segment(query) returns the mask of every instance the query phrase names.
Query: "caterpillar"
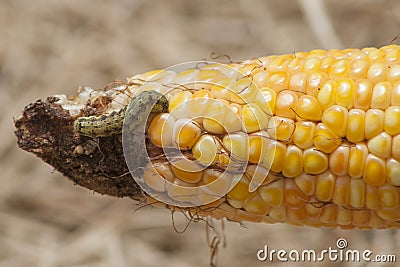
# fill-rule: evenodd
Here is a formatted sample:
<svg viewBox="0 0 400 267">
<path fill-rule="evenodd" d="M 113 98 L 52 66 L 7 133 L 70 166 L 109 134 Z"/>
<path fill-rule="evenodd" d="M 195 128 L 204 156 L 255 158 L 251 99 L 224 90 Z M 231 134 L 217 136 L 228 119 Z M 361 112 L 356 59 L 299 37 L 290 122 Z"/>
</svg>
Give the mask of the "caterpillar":
<svg viewBox="0 0 400 267">
<path fill-rule="evenodd" d="M 125 116 L 127 113 L 129 124 L 130 122 L 129 128 L 134 129 L 136 128 L 145 121 L 150 113 L 156 114 L 168 111 L 168 101 L 165 96 L 155 91 L 154 90 L 141 92 L 140 94 L 133 98 L 129 106 L 126 106 L 118 111 L 115 111 L 97 116 L 80 117 L 75 120 L 74 125 L 74 129 L 81 135 L 92 137 L 106 137 L 115 134 L 121 134 Z"/>
</svg>

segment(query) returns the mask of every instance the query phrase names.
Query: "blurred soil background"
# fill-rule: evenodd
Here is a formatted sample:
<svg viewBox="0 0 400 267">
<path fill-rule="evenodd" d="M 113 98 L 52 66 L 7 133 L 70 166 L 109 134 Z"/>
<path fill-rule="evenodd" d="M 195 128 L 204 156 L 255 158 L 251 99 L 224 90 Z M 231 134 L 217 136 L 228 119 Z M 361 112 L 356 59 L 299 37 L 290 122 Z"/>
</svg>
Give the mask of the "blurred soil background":
<svg viewBox="0 0 400 267">
<path fill-rule="evenodd" d="M 76 186 L 36 157 L 18 149 L 13 131 L 13 118 L 17 118 L 25 105 L 53 94 L 74 94 L 80 85 L 98 88 L 115 79 L 123 79 L 134 74 L 191 60 L 209 59 L 212 52 L 221 55 L 227 54 L 234 60 L 304 50 L 388 45 L 394 37 L 400 33 L 400 2 L 395 0 L 380 1 L 362 0 L 297 1 L 231 0 L 212 1 L 178 0 L 121 0 L 91 0 L 0 0 L 0 267 L 57 267 L 194 266 L 208 266 L 210 254 L 206 240 L 205 223 L 191 224 L 183 234 L 176 233 L 172 224 L 171 212 L 162 209 L 147 207 L 134 212 L 137 207 L 131 200 L 106 197 Z M 227 247 L 219 251 L 218 266 L 283 266 L 284 262 L 257 262 L 256 251 L 266 245 L 271 249 L 324 249 L 330 246 L 336 248 L 336 240 L 340 237 L 346 238 L 351 249 L 369 249 L 378 254 L 396 254 L 400 262 L 400 231 L 388 230 L 373 231 L 316 229 L 277 224 L 273 225 L 245 223 L 245 228 L 236 223 L 225 223 Z M 337 263 L 326 261 L 324 266 L 395 266 L 395 264 Z M 183 229 L 187 222 L 177 214 L 175 218 L 176 228 Z M 292 263 L 292 267 L 303 263 Z"/>
</svg>

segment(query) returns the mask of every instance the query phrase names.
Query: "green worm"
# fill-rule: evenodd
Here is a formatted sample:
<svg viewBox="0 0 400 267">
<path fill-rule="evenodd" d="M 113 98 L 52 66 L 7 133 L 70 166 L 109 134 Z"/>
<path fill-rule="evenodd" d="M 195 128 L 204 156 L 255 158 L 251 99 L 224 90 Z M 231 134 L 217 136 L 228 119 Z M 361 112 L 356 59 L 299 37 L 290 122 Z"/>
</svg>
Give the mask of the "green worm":
<svg viewBox="0 0 400 267">
<path fill-rule="evenodd" d="M 120 110 L 97 116 L 80 117 L 75 120 L 74 125 L 75 131 L 82 135 L 92 137 L 106 137 L 114 134 L 118 134 L 122 132 L 125 115 L 126 115 L 130 124 L 128 129 L 134 129 L 136 128 L 145 121 L 150 113 L 156 114 L 168 111 L 168 101 L 165 96 L 155 91 L 145 91 L 133 98 L 129 106 L 126 106 Z"/>
</svg>

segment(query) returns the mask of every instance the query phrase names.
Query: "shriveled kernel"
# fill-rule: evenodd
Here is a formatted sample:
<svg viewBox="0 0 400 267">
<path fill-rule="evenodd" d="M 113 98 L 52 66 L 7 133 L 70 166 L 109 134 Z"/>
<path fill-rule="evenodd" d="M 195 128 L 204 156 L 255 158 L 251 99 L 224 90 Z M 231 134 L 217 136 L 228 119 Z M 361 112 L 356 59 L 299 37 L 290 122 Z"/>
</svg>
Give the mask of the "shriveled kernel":
<svg viewBox="0 0 400 267">
<path fill-rule="evenodd" d="M 329 155 L 329 168 L 332 173 L 339 176 L 346 175 L 348 170 L 349 159 L 350 153 L 350 147 L 347 145 L 341 145 L 334 151 Z"/>
<path fill-rule="evenodd" d="M 387 222 L 380 217 L 380 215 L 378 215 L 377 210 L 371 210 L 370 215 L 368 226 L 374 228 L 385 228 L 387 223 Z"/>
<path fill-rule="evenodd" d="M 387 182 L 395 186 L 400 186 L 400 163 L 398 160 L 391 158 L 389 158 L 386 163 L 387 178 Z"/>
<path fill-rule="evenodd" d="M 308 95 L 302 95 L 298 100 L 295 109 L 297 115 L 297 119 L 309 120 L 314 121 L 318 121 L 321 119 L 322 111 L 320 106 L 316 98 L 312 96 Z"/>
<path fill-rule="evenodd" d="M 335 92 L 336 82 L 332 80 L 329 80 L 323 84 L 318 94 L 318 96 L 317 98 L 319 103 L 320 103 L 322 110 L 324 110 L 335 104 L 336 98 Z"/>
<path fill-rule="evenodd" d="M 268 205 L 278 207 L 282 204 L 284 197 L 284 179 L 280 179 L 263 186 L 259 188 L 259 193 L 261 197 L 266 203 Z"/>
<path fill-rule="evenodd" d="M 296 118 L 296 115 L 294 111 L 296 107 L 298 99 L 298 97 L 296 93 L 292 91 L 284 90 L 286 91 L 281 91 L 277 96 L 277 98 L 275 110 L 275 114 L 278 116 L 294 119 Z"/>
<path fill-rule="evenodd" d="M 365 200 L 365 204 L 366 208 L 371 209 L 377 209 L 381 207 L 381 203 L 379 194 L 378 189 L 380 187 L 367 184 L 366 185 Z"/>
<path fill-rule="evenodd" d="M 284 179 L 284 202 L 287 206 L 296 207 L 302 206 L 311 198 L 305 194 L 298 188 L 293 179 Z"/>
<path fill-rule="evenodd" d="M 386 178 L 386 165 L 384 160 L 372 154 L 369 154 L 366 161 L 365 166 L 363 178 L 364 182 L 371 185 L 375 185 L 377 186 L 381 185 L 385 182 Z"/>
<path fill-rule="evenodd" d="M 348 202 L 349 202 L 350 186 L 350 177 L 348 176 L 338 176 L 336 179 L 335 183 L 334 190 L 332 197 L 332 202 L 338 205 L 339 206 L 347 206 Z"/>
<path fill-rule="evenodd" d="M 348 173 L 351 177 L 358 178 L 362 177 L 362 176 L 364 172 L 365 163 L 368 155 L 368 148 L 364 143 L 360 143 L 350 147 L 350 152 L 348 168 Z"/>
<path fill-rule="evenodd" d="M 343 137 L 345 136 L 347 127 L 348 111 L 345 107 L 338 105 L 334 105 L 324 111 L 322 115 L 321 121 L 330 129 L 336 134 L 339 136 Z"/>
<path fill-rule="evenodd" d="M 381 202 L 382 207 L 385 208 L 397 208 L 399 203 L 399 194 L 398 189 L 396 186 L 389 184 L 385 183 L 385 184 L 379 187 L 379 194 Z"/>
<path fill-rule="evenodd" d="M 370 109 L 366 112 L 365 119 L 365 139 L 369 139 L 382 132 L 384 128 L 384 111 L 383 111 L 379 109 Z"/>
<path fill-rule="evenodd" d="M 290 145 L 287 147 L 286 154 L 286 159 L 284 167 L 282 171 L 282 174 L 287 177 L 294 177 L 302 173 L 303 169 L 303 154 L 301 149 L 294 145 Z"/>
<path fill-rule="evenodd" d="M 314 174 L 319 174 L 325 171 L 328 167 L 328 156 L 325 154 L 312 148 L 311 148 L 304 150 L 303 158 L 304 162 L 303 163 L 304 167 L 304 171 L 307 173 Z"/>
<path fill-rule="evenodd" d="M 390 105 L 392 91 L 391 93 L 392 85 L 388 82 L 379 82 L 374 86 L 371 99 L 371 108 L 378 108 L 384 110 Z"/>
<path fill-rule="evenodd" d="M 389 106 L 385 111 L 384 125 L 384 129 L 388 134 L 392 135 L 396 135 L 400 133 L 400 106 Z"/>
<path fill-rule="evenodd" d="M 392 143 L 392 137 L 388 134 L 385 132 L 381 132 L 381 133 L 368 140 L 367 145 L 370 152 L 375 155 L 382 158 L 387 158 L 391 155 Z"/>
<path fill-rule="evenodd" d="M 342 79 L 344 80 L 340 80 L 337 84 L 337 86 L 335 89 L 336 100 L 336 104 L 346 108 L 347 109 L 351 109 L 354 105 L 353 101 L 355 88 L 355 84 L 353 80 L 351 79 Z"/>
<path fill-rule="evenodd" d="M 341 144 L 342 140 L 340 137 L 322 123 L 318 123 L 316 127 L 314 139 L 314 144 L 315 148 L 325 153 L 330 153 L 333 151 Z"/>
<path fill-rule="evenodd" d="M 354 96 L 354 107 L 360 109 L 367 111 L 370 107 L 373 89 L 373 83 L 370 81 L 366 79 L 361 79 L 356 82 Z"/>
<path fill-rule="evenodd" d="M 355 178 L 351 178 L 350 181 L 350 189 L 351 187 L 349 198 L 349 203 L 352 207 L 359 208 L 363 207 L 365 203 L 365 189 L 366 185 L 362 179 Z"/>
<path fill-rule="evenodd" d="M 381 218 L 385 221 L 399 221 L 400 219 L 400 210 L 396 208 L 397 209 L 383 208 L 381 209 L 376 210 L 376 212 L 380 218 Z"/>
<path fill-rule="evenodd" d="M 387 75 L 388 69 L 386 63 L 376 62 L 371 64 L 367 73 L 367 79 L 368 79 L 375 84 L 385 80 Z"/>
<path fill-rule="evenodd" d="M 316 186 L 315 196 L 317 200 L 325 202 L 330 201 L 332 198 L 335 186 L 336 176 L 329 171 L 327 171 L 319 175 L 317 175 Z"/>
<path fill-rule="evenodd" d="M 304 172 L 299 175 L 295 177 L 294 176 L 294 180 L 299 189 L 305 194 L 309 196 L 313 196 L 315 194 L 316 182 L 316 177 L 315 175 L 311 175 Z"/>
<path fill-rule="evenodd" d="M 277 221 L 281 222 L 285 222 L 287 219 L 286 213 L 286 209 L 284 205 L 280 205 L 282 206 L 276 207 L 272 206 L 268 214 L 268 216 L 272 218 Z"/>
</svg>

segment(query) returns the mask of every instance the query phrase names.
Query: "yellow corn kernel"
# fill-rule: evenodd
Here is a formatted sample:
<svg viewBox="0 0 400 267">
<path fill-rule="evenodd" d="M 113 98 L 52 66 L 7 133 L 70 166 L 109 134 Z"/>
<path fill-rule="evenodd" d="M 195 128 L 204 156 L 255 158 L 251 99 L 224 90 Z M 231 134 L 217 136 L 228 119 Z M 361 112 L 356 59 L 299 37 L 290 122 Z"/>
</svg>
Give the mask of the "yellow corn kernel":
<svg viewBox="0 0 400 267">
<path fill-rule="evenodd" d="M 334 105 L 324 111 L 322 115 L 321 121 L 331 130 L 336 134 L 339 136 L 343 137 L 345 136 L 347 127 L 348 111 L 345 107 L 337 105 Z"/>
<path fill-rule="evenodd" d="M 304 121 L 297 121 L 295 125 L 295 129 L 293 135 L 293 143 L 300 148 L 304 149 L 312 146 L 314 142 L 314 137 L 316 126 L 314 122 Z"/>
<path fill-rule="evenodd" d="M 266 152 L 262 164 L 262 166 L 273 171 L 277 173 L 281 172 L 285 164 L 286 156 L 286 145 L 285 145 L 280 142 L 274 140 L 269 143 L 267 150 L 267 154 Z"/>
<path fill-rule="evenodd" d="M 264 87 L 260 89 L 262 97 L 262 100 L 258 102 L 256 99 L 256 104 L 258 103 L 263 111 L 268 115 L 271 116 L 275 113 L 276 101 L 277 96 L 275 91 L 269 88 L 265 87 Z"/>
<path fill-rule="evenodd" d="M 391 158 L 389 158 L 386 163 L 387 181 L 388 183 L 393 185 L 396 186 L 400 186 L 400 163 L 398 160 Z"/>
<path fill-rule="evenodd" d="M 326 73 L 322 72 L 315 72 L 317 73 L 313 73 L 308 76 L 306 91 L 306 94 L 311 95 L 309 96 L 317 97 L 319 93 L 319 91 L 321 87 L 329 78 L 329 77 Z"/>
<path fill-rule="evenodd" d="M 252 163 L 260 163 L 264 158 L 266 152 L 267 154 L 268 148 L 268 144 L 269 146 L 270 141 L 267 134 L 265 132 L 264 134 L 250 135 L 249 138 L 249 162 Z"/>
<path fill-rule="evenodd" d="M 234 163 L 242 164 L 247 162 L 248 158 L 249 148 L 249 142 L 247 134 L 239 132 L 237 133 L 233 133 L 225 136 L 222 141 L 225 149 L 229 151 L 231 159 Z"/>
<path fill-rule="evenodd" d="M 381 203 L 377 185 L 376 187 L 368 184 L 366 185 L 365 200 L 365 206 L 369 209 L 376 209 L 381 208 Z"/>
<path fill-rule="evenodd" d="M 253 82 L 252 80 L 246 77 L 247 78 L 242 78 L 236 81 L 231 87 L 232 92 L 230 101 L 236 103 L 240 104 L 253 103 L 257 97 L 260 92 L 258 88 Z"/>
<path fill-rule="evenodd" d="M 392 144 L 392 155 L 394 159 L 395 157 L 395 159 L 400 161 L 400 149 L 398 149 L 400 146 L 400 134 L 397 134 L 397 135 L 393 137 Z"/>
<path fill-rule="evenodd" d="M 301 174 L 303 170 L 303 153 L 301 149 L 296 146 L 290 144 L 287 148 L 286 153 L 286 157 L 285 164 L 282 171 L 282 174 L 287 177 L 293 177 L 297 176 Z"/>
<path fill-rule="evenodd" d="M 329 155 L 329 168 L 332 173 L 339 176 L 346 175 L 348 172 L 348 168 L 350 153 L 350 147 L 347 145 L 341 145 L 334 151 Z"/>
<path fill-rule="evenodd" d="M 280 179 L 263 186 L 259 189 L 259 191 L 261 198 L 265 201 L 267 205 L 271 206 L 278 207 L 282 204 L 284 197 L 284 180 Z"/>
<path fill-rule="evenodd" d="M 287 73 L 282 71 L 278 71 L 278 72 L 271 73 L 271 74 L 267 79 L 265 86 L 270 88 L 277 92 L 277 93 L 283 90 L 288 88 L 288 80 Z"/>
<path fill-rule="evenodd" d="M 217 99 L 231 100 L 231 91 L 230 87 L 231 87 L 234 81 L 230 78 L 226 78 L 221 80 L 220 81 L 211 87 L 211 92 L 214 96 Z"/>
<path fill-rule="evenodd" d="M 338 225 L 345 226 L 350 225 L 352 222 L 352 211 L 347 208 L 341 207 L 343 206 L 338 206 L 337 209 L 336 220 Z"/>
<path fill-rule="evenodd" d="M 321 106 L 322 110 L 324 110 L 335 104 L 336 96 L 335 97 L 335 92 L 336 82 L 332 80 L 329 80 L 323 84 L 318 94 L 318 96 L 317 98 Z"/>
<path fill-rule="evenodd" d="M 243 130 L 247 132 L 255 132 L 266 128 L 268 121 L 267 115 L 261 110 L 261 108 L 254 104 L 250 103 L 250 104 L 245 105 L 242 110 L 242 114 Z"/>
<path fill-rule="evenodd" d="M 373 89 L 373 83 L 370 81 L 366 79 L 361 79 L 356 82 L 354 96 L 354 107 L 360 109 L 367 111 L 370 107 Z"/>
<path fill-rule="evenodd" d="M 320 219 L 322 223 L 327 224 L 336 224 L 336 222 L 337 210 L 336 205 L 330 204 L 322 207 L 322 210 Z"/>
<path fill-rule="evenodd" d="M 380 185 L 378 190 L 381 202 L 382 207 L 385 208 L 397 208 L 399 203 L 399 192 L 397 187 L 396 186 L 385 183 L 385 184 L 381 186 Z"/>
<path fill-rule="evenodd" d="M 293 135 L 295 129 L 295 125 L 293 120 L 287 118 L 275 116 L 268 122 L 267 130 L 268 134 L 274 139 L 287 142 L 290 141 Z"/>
<path fill-rule="evenodd" d="M 237 183 L 227 195 L 228 201 L 233 207 L 238 208 L 242 208 L 245 200 L 250 196 L 250 193 L 248 189 L 249 185 L 249 180 L 245 177 L 243 176 L 241 180 Z"/>
<path fill-rule="evenodd" d="M 375 155 L 382 158 L 387 158 L 391 155 L 392 141 L 392 137 L 388 134 L 385 132 L 381 132 L 381 133 L 368 140 L 367 145 L 370 152 Z"/>
<path fill-rule="evenodd" d="M 176 177 L 184 182 L 193 184 L 197 183 L 201 180 L 203 173 L 203 168 L 199 165 L 193 161 L 191 161 L 185 158 L 182 158 L 172 162 L 171 168 Z"/>
<path fill-rule="evenodd" d="M 350 185 L 350 180 L 349 176 L 340 176 L 336 178 L 333 195 L 332 196 L 332 202 L 338 205 L 339 206 L 347 206 L 349 201 Z"/>
<path fill-rule="evenodd" d="M 351 69 L 350 77 L 354 78 L 355 79 L 362 79 L 366 77 L 367 75 L 369 64 L 370 63 L 366 60 L 360 59 L 353 61 L 352 71 Z"/>
<path fill-rule="evenodd" d="M 369 210 L 355 210 L 353 211 L 352 212 L 352 221 L 353 225 L 354 225 L 362 229 L 362 228 L 367 226 L 368 225 L 370 212 Z"/>
<path fill-rule="evenodd" d="M 293 91 L 294 92 L 304 92 L 306 91 L 307 81 L 307 76 L 305 73 L 301 72 L 297 72 L 292 75 L 289 82 L 289 90 Z"/>
<path fill-rule="evenodd" d="M 173 131 L 175 123 L 175 120 L 173 116 L 172 116 L 168 113 L 162 113 L 157 115 L 156 115 L 151 122 L 149 126 L 148 132 L 149 138 L 152 143 L 153 144 L 158 147 L 167 147 L 172 145 Z"/>
<path fill-rule="evenodd" d="M 354 102 L 353 102 L 355 87 L 354 81 L 351 79 L 344 79 L 339 81 L 338 81 L 337 85 L 335 89 L 336 100 L 336 104 L 341 106 L 347 109 L 351 109 L 353 106 Z"/>
<path fill-rule="evenodd" d="M 350 148 L 350 152 L 348 168 L 348 173 L 351 177 L 358 178 L 362 177 L 362 176 L 364 172 L 365 163 L 368 155 L 368 148 L 365 144 L 361 143 L 355 145 Z"/>
<path fill-rule="evenodd" d="M 169 113 L 176 119 L 185 118 L 189 117 L 190 105 L 191 105 L 192 93 L 188 91 L 181 91 L 173 96 L 169 101 Z"/>
<path fill-rule="evenodd" d="M 297 104 L 298 98 L 297 94 L 295 92 L 286 90 L 285 91 L 281 91 L 277 96 L 275 111 L 275 115 L 291 119 L 295 119 L 296 118 L 295 109 Z"/>
<path fill-rule="evenodd" d="M 295 109 L 297 115 L 297 119 L 300 120 L 306 120 L 317 121 L 321 120 L 322 112 L 321 108 L 316 98 L 312 96 L 308 95 L 302 95 L 298 100 Z"/>
<path fill-rule="evenodd" d="M 210 90 L 200 90 L 193 93 L 192 98 L 190 105 L 189 113 L 191 118 L 203 117 L 205 114 L 205 109 L 206 111 L 210 102 L 210 99 L 215 98 Z"/>
<path fill-rule="evenodd" d="M 270 208 L 266 203 L 261 197 L 258 193 L 253 193 L 253 195 L 245 201 L 244 205 L 243 206 L 244 210 L 251 214 L 262 215 L 264 216 L 265 215 L 269 212 Z"/>
<path fill-rule="evenodd" d="M 202 135 L 193 147 L 192 149 L 192 153 L 195 158 L 202 164 L 208 166 L 214 163 L 217 159 L 217 153 L 219 152 L 220 146 L 216 141 L 212 135 Z"/>
<path fill-rule="evenodd" d="M 365 125 L 365 111 L 361 109 L 351 109 L 349 112 L 346 133 L 346 139 L 350 142 L 354 143 L 363 141 L 365 137 L 365 131 L 364 133 Z"/>
<path fill-rule="evenodd" d="M 161 192 L 165 192 L 167 188 L 166 189 L 167 181 L 172 183 L 174 179 L 174 175 L 171 170 L 168 164 L 164 164 L 156 163 L 150 164 L 150 163 L 145 167 L 143 175 L 143 179 L 146 185 L 150 187 L 153 190 Z"/>
<path fill-rule="evenodd" d="M 385 182 L 386 178 L 386 166 L 385 162 L 381 159 L 377 157 L 372 154 L 369 154 L 366 160 L 364 172 L 363 179 L 366 183 L 372 185 L 377 185 L 375 186 L 381 185 Z"/>
<path fill-rule="evenodd" d="M 279 222 L 285 222 L 287 219 L 286 213 L 286 209 L 284 205 L 282 205 L 278 207 L 271 206 L 271 208 L 268 214 L 268 216 L 275 220 Z"/>
<path fill-rule="evenodd" d="M 289 224 L 301 226 L 303 225 L 306 218 L 306 211 L 304 206 L 296 207 L 292 207 L 288 206 L 286 209 L 287 221 Z"/>
<path fill-rule="evenodd" d="M 184 150 L 190 150 L 200 137 L 201 133 L 201 129 L 199 127 L 196 123 L 190 119 L 183 118 L 185 119 L 181 119 L 177 120 L 174 126 L 173 131 L 173 144 L 177 146 L 179 149 Z"/>
<path fill-rule="evenodd" d="M 355 178 L 351 178 L 350 181 L 350 186 L 349 203 L 352 207 L 356 208 L 360 208 L 364 206 L 365 202 L 365 189 L 366 185 L 362 179 Z"/>
<path fill-rule="evenodd" d="M 316 177 L 315 175 L 311 175 L 304 172 L 303 173 L 293 178 L 296 184 L 301 191 L 308 196 L 312 196 L 315 194 L 316 182 Z"/>
<path fill-rule="evenodd" d="M 376 108 L 384 110 L 390 105 L 391 97 L 392 91 L 391 93 L 392 88 L 391 84 L 388 82 L 380 82 L 374 86 L 371 99 L 371 108 Z"/>
<path fill-rule="evenodd" d="M 224 126 L 225 116 L 227 112 L 228 108 L 227 109 L 226 103 L 221 100 L 212 100 L 214 101 L 210 101 L 209 105 L 205 113 L 205 117 L 203 121 L 203 126 L 205 130 L 211 133 L 217 134 L 221 134 L 225 132 Z"/>
<path fill-rule="evenodd" d="M 391 105 L 394 106 L 399 106 L 400 104 L 400 82 L 397 82 L 393 84 L 391 98 Z"/>
<path fill-rule="evenodd" d="M 304 206 L 304 202 L 305 204 L 310 198 L 310 197 L 303 193 L 297 186 L 293 179 L 285 179 L 284 184 L 284 203 L 288 206 L 295 207 Z"/>
<path fill-rule="evenodd" d="M 303 158 L 304 162 L 303 163 L 305 172 L 311 174 L 319 174 L 327 170 L 328 166 L 328 156 L 325 154 L 312 148 L 310 148 L 303 151 Z"/>
<path fill-rule="evenodd" d="M 372 63 L 369 68 L 367 74 L 367 79 L 376 84 L 382 81 L 384 81 L 387 75 L 388 69 L 387 65 L 384 63 L 378 62 L 374 62 L 376 63 Z"/>
<path fill-rule="evenodd" d="M 398 106 L 390 106 L 385 110 L 384 123 L 384 129 L 387 133 L 391 135 L 395 135 L 400 133 L 400 107 Z"/>
<path fill-rule="evenodd" d="M 378 109 L 370 109 L 366 112 L 365 119 L 365 139 L 369 139 L 382 132 L 384 128 L 384 113 L 382 110 Z"/>
<path fill-rule="evenodd" d="M 226 112 L 224 120 L 224 127 L 227 133 L 230 133 L 239 131 L 243 128 L 242 123 L 243 123 L 241 118 L 242 116 L 242 107 L 239 105 L 235 103 L 231 103 L 228 108 L 224 111 Z"/>
<path fill-rule="evenodd" d="M 335 61 L 331 66 L 330 73 L 329 71 L 329 76 L 333 78 L 338 78 L 347 77 L 349 74 L 351 69 L 351 65 L 348 59 L 342 59 Z"/>
<path fill-rule="evenodd" d="M 327 202 L 331 200 L 333 195 L 335 186 L 336 176 L 329 171 L 328 171 L 318 175 L 317 174 L 316 187 L 315 196 L 317 200 L 324 202 Z"/>
</svg>

